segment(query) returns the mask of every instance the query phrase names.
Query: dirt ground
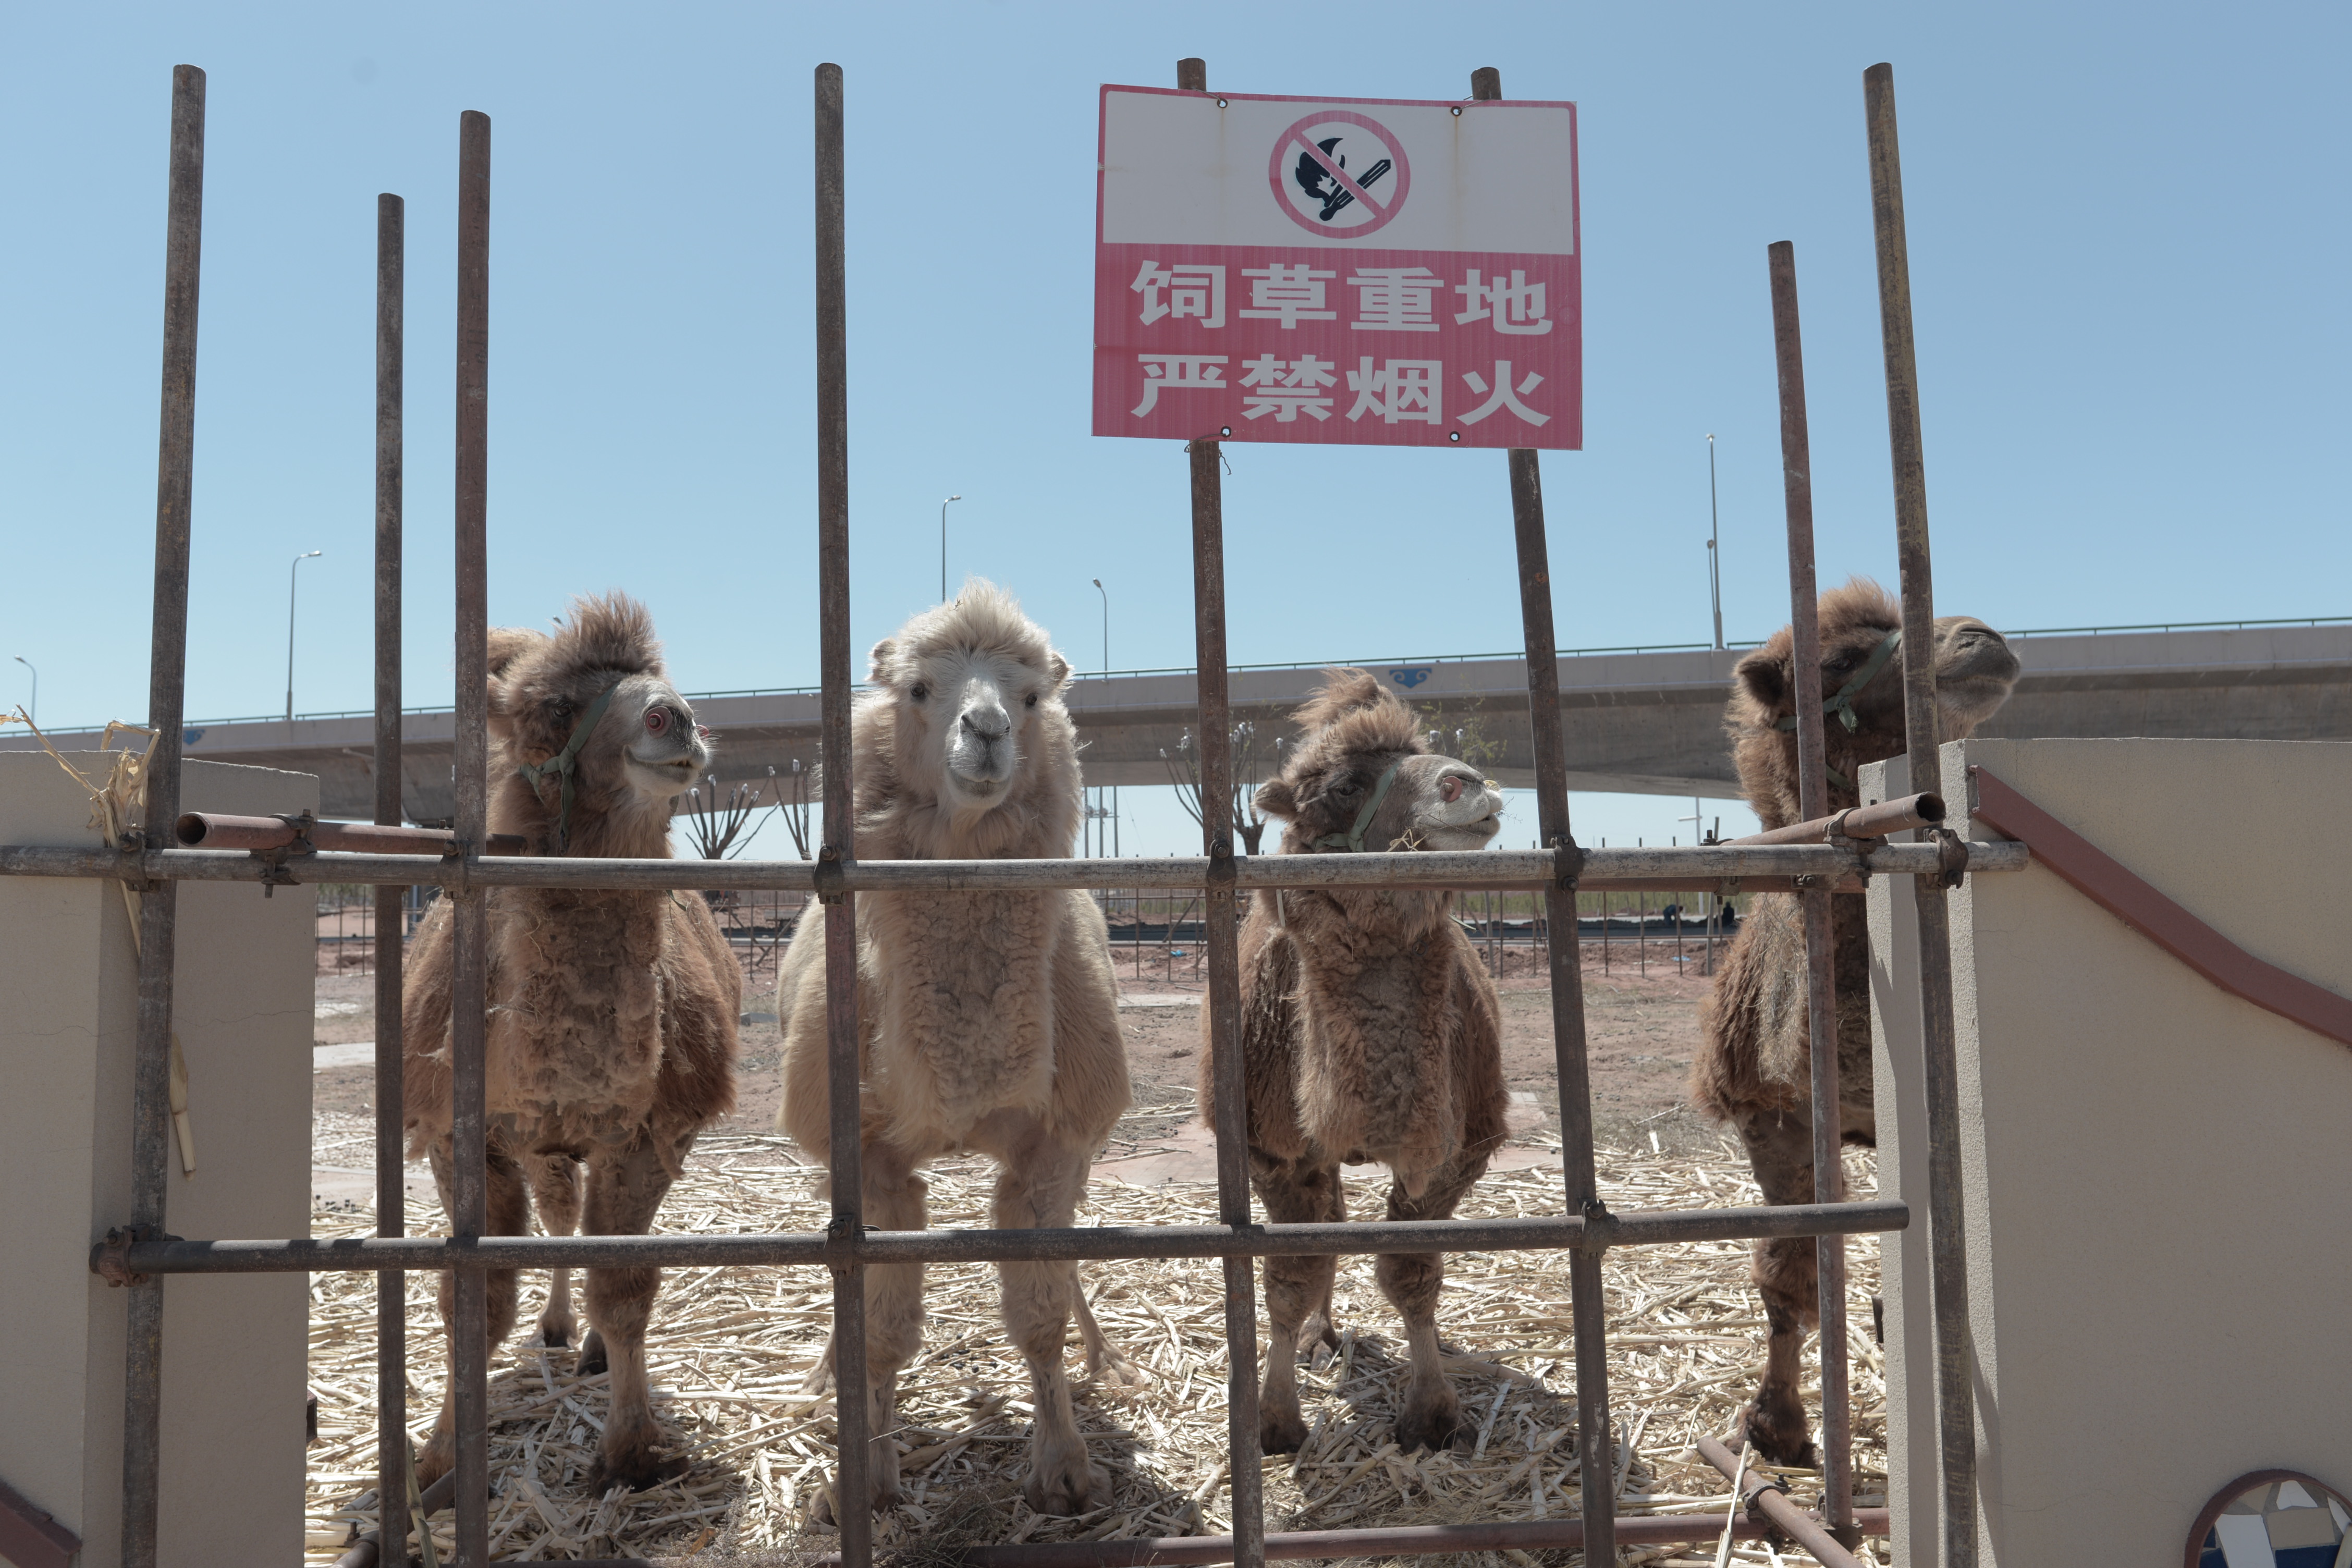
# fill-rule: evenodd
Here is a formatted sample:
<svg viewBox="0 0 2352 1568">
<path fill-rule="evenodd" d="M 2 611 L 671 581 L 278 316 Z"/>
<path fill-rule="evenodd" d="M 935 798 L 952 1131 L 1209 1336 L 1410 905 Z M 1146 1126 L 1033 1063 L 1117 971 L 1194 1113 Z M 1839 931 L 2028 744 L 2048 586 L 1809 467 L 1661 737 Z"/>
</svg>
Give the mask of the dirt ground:
<svg viewBox="0 0 2352 1568">
<path fill-rule="evenodd" d="M 1723 1131 L 1688 1109 L 1683 1089 L 1698 1040 L 1698 1005 L 1712 981 L 1654 962 L 1646 978 L 1621 962 L 1604 975 L 1597 959 L 1586 966 L 1584 990 L 1596 1140 L 1603 1148 L 1651 1144 L 1667 1152 L 1716 1146 Z M 1120 1016 L 1139 1108 L 1157 1114 L 1129 1122 L 1121 1136 L 1166 1137 L 1192 1117 L 1203 984 L 1183 975 L 1124 977 Z M 1558 1096 L 1549 983 L 1543 976 L 1511 974 L 1501 983 L 1504 1068 L 1509 1088 L 1532 1099 L 1545 1115 L 1544 1126 L 1557 1135 Z M 780 1096 L 780 1036 L 772 1019 L 773 999 L 755 988 L 747 994 L 738 1110 L 713 1131 L 763 1132 L 771 1130 Z M 374 1039 L 373 979 L 338 973 L 319 978 L 316 1041 L 320 1045 L 352 1044 Z M 372 1102 L 373 1068 L 355 1064 L 314 1074 L 315 1111 L 365 1115 Z M 1114 1146 L 1108 1158 L 1137 1152 Z"/>
</svg>

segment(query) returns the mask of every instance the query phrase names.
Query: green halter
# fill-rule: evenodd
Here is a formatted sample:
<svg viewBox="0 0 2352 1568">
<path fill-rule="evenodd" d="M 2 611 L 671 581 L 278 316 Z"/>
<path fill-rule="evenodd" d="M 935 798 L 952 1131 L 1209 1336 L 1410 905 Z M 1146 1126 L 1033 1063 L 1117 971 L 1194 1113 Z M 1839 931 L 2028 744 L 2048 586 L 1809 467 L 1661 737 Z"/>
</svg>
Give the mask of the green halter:
<svg viewBox="0 0 2352 1568">
<path fill-rule="evenodd" d="M 563 749 L 544 763 L 520 764 L 517 772 L 531 784 L 535 795 L 550 773 L 560 777 L 560 809 L 556 832 L 555 852 L 562 854 L 567 845 L 569 818 L 574 797 L 574 781 L 578 755 L 605 712 L 619 683 L 617 679 L 596 698 L 575 726 Z"/>
<path fill-rule="evenodd" d="M 1886 633 L 1869 658 L 1824 704 L 1824 715 L 1835 714 L 1850 734 L 1859 728 L 1859 719 L 1852 703 L 1884 670 L 1901 644 L 1902 633 L 1899 626 Z M 1828 780 L 1850 791 L 1857 787 L 1853 780 L 1836 767 L 1824 763 Z M 1798 727 L 1798 717 L 1793 713 L 1776 721 L 1776 730 L 1791 732 Z"/>
<path fill-rule="evenodd" d="M 1358 814 L 1350 829 L 1344 834 L 1334 833 L 1313 841 L 1313 847 L 1345 847 L 1351 852 L 1362 851 L 1364 835 L 1394 781 L 1402 763 L 1401 759 L 1391 764 L 1380 778 L 1370 798 Z"/>
</svg>

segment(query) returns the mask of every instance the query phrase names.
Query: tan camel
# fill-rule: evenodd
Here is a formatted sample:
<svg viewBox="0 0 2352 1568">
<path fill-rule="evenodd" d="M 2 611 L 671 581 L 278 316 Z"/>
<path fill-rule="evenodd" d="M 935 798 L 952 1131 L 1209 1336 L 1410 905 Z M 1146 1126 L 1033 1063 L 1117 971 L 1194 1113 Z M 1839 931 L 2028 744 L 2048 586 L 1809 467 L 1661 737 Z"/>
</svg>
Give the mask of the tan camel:
<svg viewBox="0 0 2352 1568">
<path fill-rule="evenodd" d="M 1453 912 L 1455 894 L 1433 889 L 1259 891 L 1244 923 L 1239 948 L 1251 1179 L 1270 1221 L 1281 1223 L 1345 1220 L 1341 1164 L 1379 1162 L 1391 1167 L 1390 1220 L 1448 1218 L 1507 1132 L 1496 988 Z M 1286 822 L 1281 853 L 1483 849 L 1499 829 L 1500 792 L 1465 763 L 1427 752 L 1415 715 L 1364 670 L 1339 669 L 1294 717 L 1303 732 L 1278 775 L 1255 794 L 1259 811 Z M 1293 1363 L 1315 1339 L 1337 1342 L 1329 1318 L 1334 1258 L 1268 1257 L 1264 1267 L 1269 1331 L 1261 1399 L 1261 1445 L 1267 1454 L 1297 1451 L 1306 1438 Z M 1440 1254 L 1380 1255 L 1375 1278 L 1406 1324 L 1412 1371 L 1394 1429 L 1401 1448 L 1441 1448 L 1470 1434 L 1443 1367 L 1434 1319 L 1444 1272 Z M 1204 1016 L 1200 1102 L 1213 1104 L 1215 1065 Z"/>
<path fill-rule="evenodd" d="M 1801 917 L 1794 895 L 1759 894 L 1730 946 L 1717 986 L 1702 1005 L 1702 1042 L 1691 1079 L 1694 1103 L 1711 1117 L 1737 1126 L 1767 1203 L 1790 1205 L 1814 1202 L 1807 964 Z M 1898 755 L 1906 749 L 1904 667 L 1912 651 L 1899 640 L 1900 605 L 1877 584 L 1857 578 L 1822 595 L 1819 607 L 1830 811 L 1861 805 L 1855 782 L 1864 764 Z M 1741 1416 L 1741 1429 L 1757 1452 L 1774 1464 L 1811 1465 L 1815 1457 L 1800 1390 L 1800 1353 L 1805 1331 L 1818 1323 L 1817 1255 L 1813 1237 L 1758 1241 L 1751 1272 L 1765 1303 L 1769 1331 L 1764 1379 Z M 1745 795 L 1766 829 L 1801 821 L 1794 725 L 1792 633 L 1785 627 L 1738 663 L 1726 720 Z M 1842 1134 L 1845 1142 L 1869 1147 L 1876 1143 L 1864 900 L 1843 895 L 1832 900 Z M 2006 700 L 2019 675 L 2019 661 L 2000 635 L 1980 620 L 1948 616 L 1936 621 L 1935 660 L 1940 739 L 1964 739 Z"/>
<path fill-rule="evenodd" d="M 522 1235 L 527 1228 L 526 1171 L 551 1234 L 643 1235 L 701 1128 L 733 1107 L 741 973 L 704 900 L 690 894 L 503 889 L 488 892 L 488 1235 Z M 710 752 L 688 705 L 667 680 L 646 609 L 619 595 L 580 601 L 557 634 L 499 628 L 489 632 L 489 831 L 524 836 L 530 854 L 668 858 L 671 801 L 703 773 Z M 644 1339 L 660 1274 L 654 1268 L 588 1269 L 581 1369 L 612 1372 L 610 1404 L 588 1489 L 647 1486 L 686 1466 L 663 1451 L 647 1390 Z M 449 1030 L 452 993 L 451 903 L 443 900 L 418 927 L 404 989 L 404 1118 L 411 1154 L 428 1154 L 445 1208 L 450 1204 L 453 1159 Z M 517 1310 L 514 1271 L 488 1273 L 490 1346 L 510 1332 Z M 418 1467 L 420 1483 L 433 1480 L 454 1463 L 453 1412 L 447 1399 Z M 562 1344 L 572 1327 L 568 1288 L 561 1285 L 542 1322 L 542 1338 Z M 445 1326 L 452 1316 L 452 1283 L 445 1273 L 440 1294 Z"/>
<path fill-rule="evenodd" d="M 999 1162 L 992 1224 L 1013 1228 L 1069 1226 L 1094 1158 L 1130 1099 L 1104 916 L 1080 891 L 862 894 L 856 900 L 863 1062 L 862 1213 L 872 1228 L 912 1231 L 927 1225 L 922 1164 L 946 1153 L 977 1150 Z M 1074 726 L 1061 699 L 1069 667 L 1005 592 L 972 580 L 953 602 L 919 615 L 873 650 L 871 684 L 854 708 L 852 779 L 859 859 L 1036 858 L 1071 854 L 1082 798 Z M 1002 1308 L 1009 1336 L 1029 1363 L 1035 1412 L 1026 1496 L 1037 1512 L 1080 1513 L 1108 1498 L 1108 1475 L 1088 1464 L 1074 1419 L 1063 1352 L 1068 1319 L 1076 1314 L 1091 1374 L 1127 1380 L 1132 1368 L 1104 1342 L 1068 1263 L 1026 1262 L 1001 1266 Z M 777 1124 L 814 1160 L 829 1159 L 824 907 L 811 905 L 786 952 L 778 986 L 785 1086 Z M 899 1499 L 898 1445 L 891 1438 L 897 1375 L 919 1348 L 924 1317 L 920 1265 L 887 1265 L 866 1269 L 873 1507 L 886 1509 Z M 830 1345 L 814 1385 L 830 1381 Z"/>
</svg>

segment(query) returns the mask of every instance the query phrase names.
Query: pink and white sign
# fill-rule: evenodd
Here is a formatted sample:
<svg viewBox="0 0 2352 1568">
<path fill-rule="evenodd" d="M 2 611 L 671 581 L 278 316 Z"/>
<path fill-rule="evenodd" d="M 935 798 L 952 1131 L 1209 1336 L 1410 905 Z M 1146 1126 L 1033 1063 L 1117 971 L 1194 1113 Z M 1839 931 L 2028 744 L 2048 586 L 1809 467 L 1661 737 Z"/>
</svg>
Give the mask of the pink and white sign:
<svg viewBox="0 0 2352 1568">
<path fill-rule="evenodd" d="M 1106 86 L 1101 94 L 1093 432 L 1099 436 L 1574 450 L 1581 446 L 1581 322 L 1574 104 L 1518 101 L 1346 101 Z"/>
</svg>

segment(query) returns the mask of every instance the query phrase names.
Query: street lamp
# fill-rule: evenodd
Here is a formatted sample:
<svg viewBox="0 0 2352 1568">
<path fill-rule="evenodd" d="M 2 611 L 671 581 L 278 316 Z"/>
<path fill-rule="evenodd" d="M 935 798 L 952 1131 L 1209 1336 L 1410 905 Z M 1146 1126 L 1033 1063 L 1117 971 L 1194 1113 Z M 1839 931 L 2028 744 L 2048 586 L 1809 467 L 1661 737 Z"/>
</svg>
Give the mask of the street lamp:
<svg viewBox="0 0 2352 1568">
<path fill-rule="evenodd" d="M 31 706 L 28 716 L 37 725 L 37 668 L 21 656 L 13 656 L 16 661 L 25 665 L 32 674 L 33 686 Z"/>
<path fill-rule="evenodd" d="M 962 496 L 956 494 L 944 499 L 941 504 L 940 542 L 941 563 L 941 603 L 948 602 L 947 583 L 947 507 L 949 503 L 961 500 Z"/>
<path fill-rule="evenodd" d="M 1715 446 L 1716 437 L 1710 432 L 1707 436 L 1709 459 L 1711 536 L 1707 545 L 1714 633 L 1714 647 L 1722 651 L 1725 647 L 1720 602 L 1719 555 L 1719 517 L 1717 511 Z"/>
<path fill-rule="evenodd" d="M 299 577 L 299 565 L 302 560 L 319 557 L 323 552 L 315 550 L 296 556 L 289 567 L 289 603 L 288 683 L 286 698 L 286 721 L 290 724 L 293 718 L 293 687 L 296 589 Z"/>
<path fill-rule="evenodd" d="M 1102 598 L 1103 616 L 1102 643 L 1102 670 L 1107 678 L 1108 671 L 1108 613 L 1107 591 L 1099 579 L 1092 579 Z M 1118 852 L 1118 787 L 1115 783 L 1111 787 L 1111 820 L 1113 841 L 1112 853 L 1115 858 Z"/>
</svg>

